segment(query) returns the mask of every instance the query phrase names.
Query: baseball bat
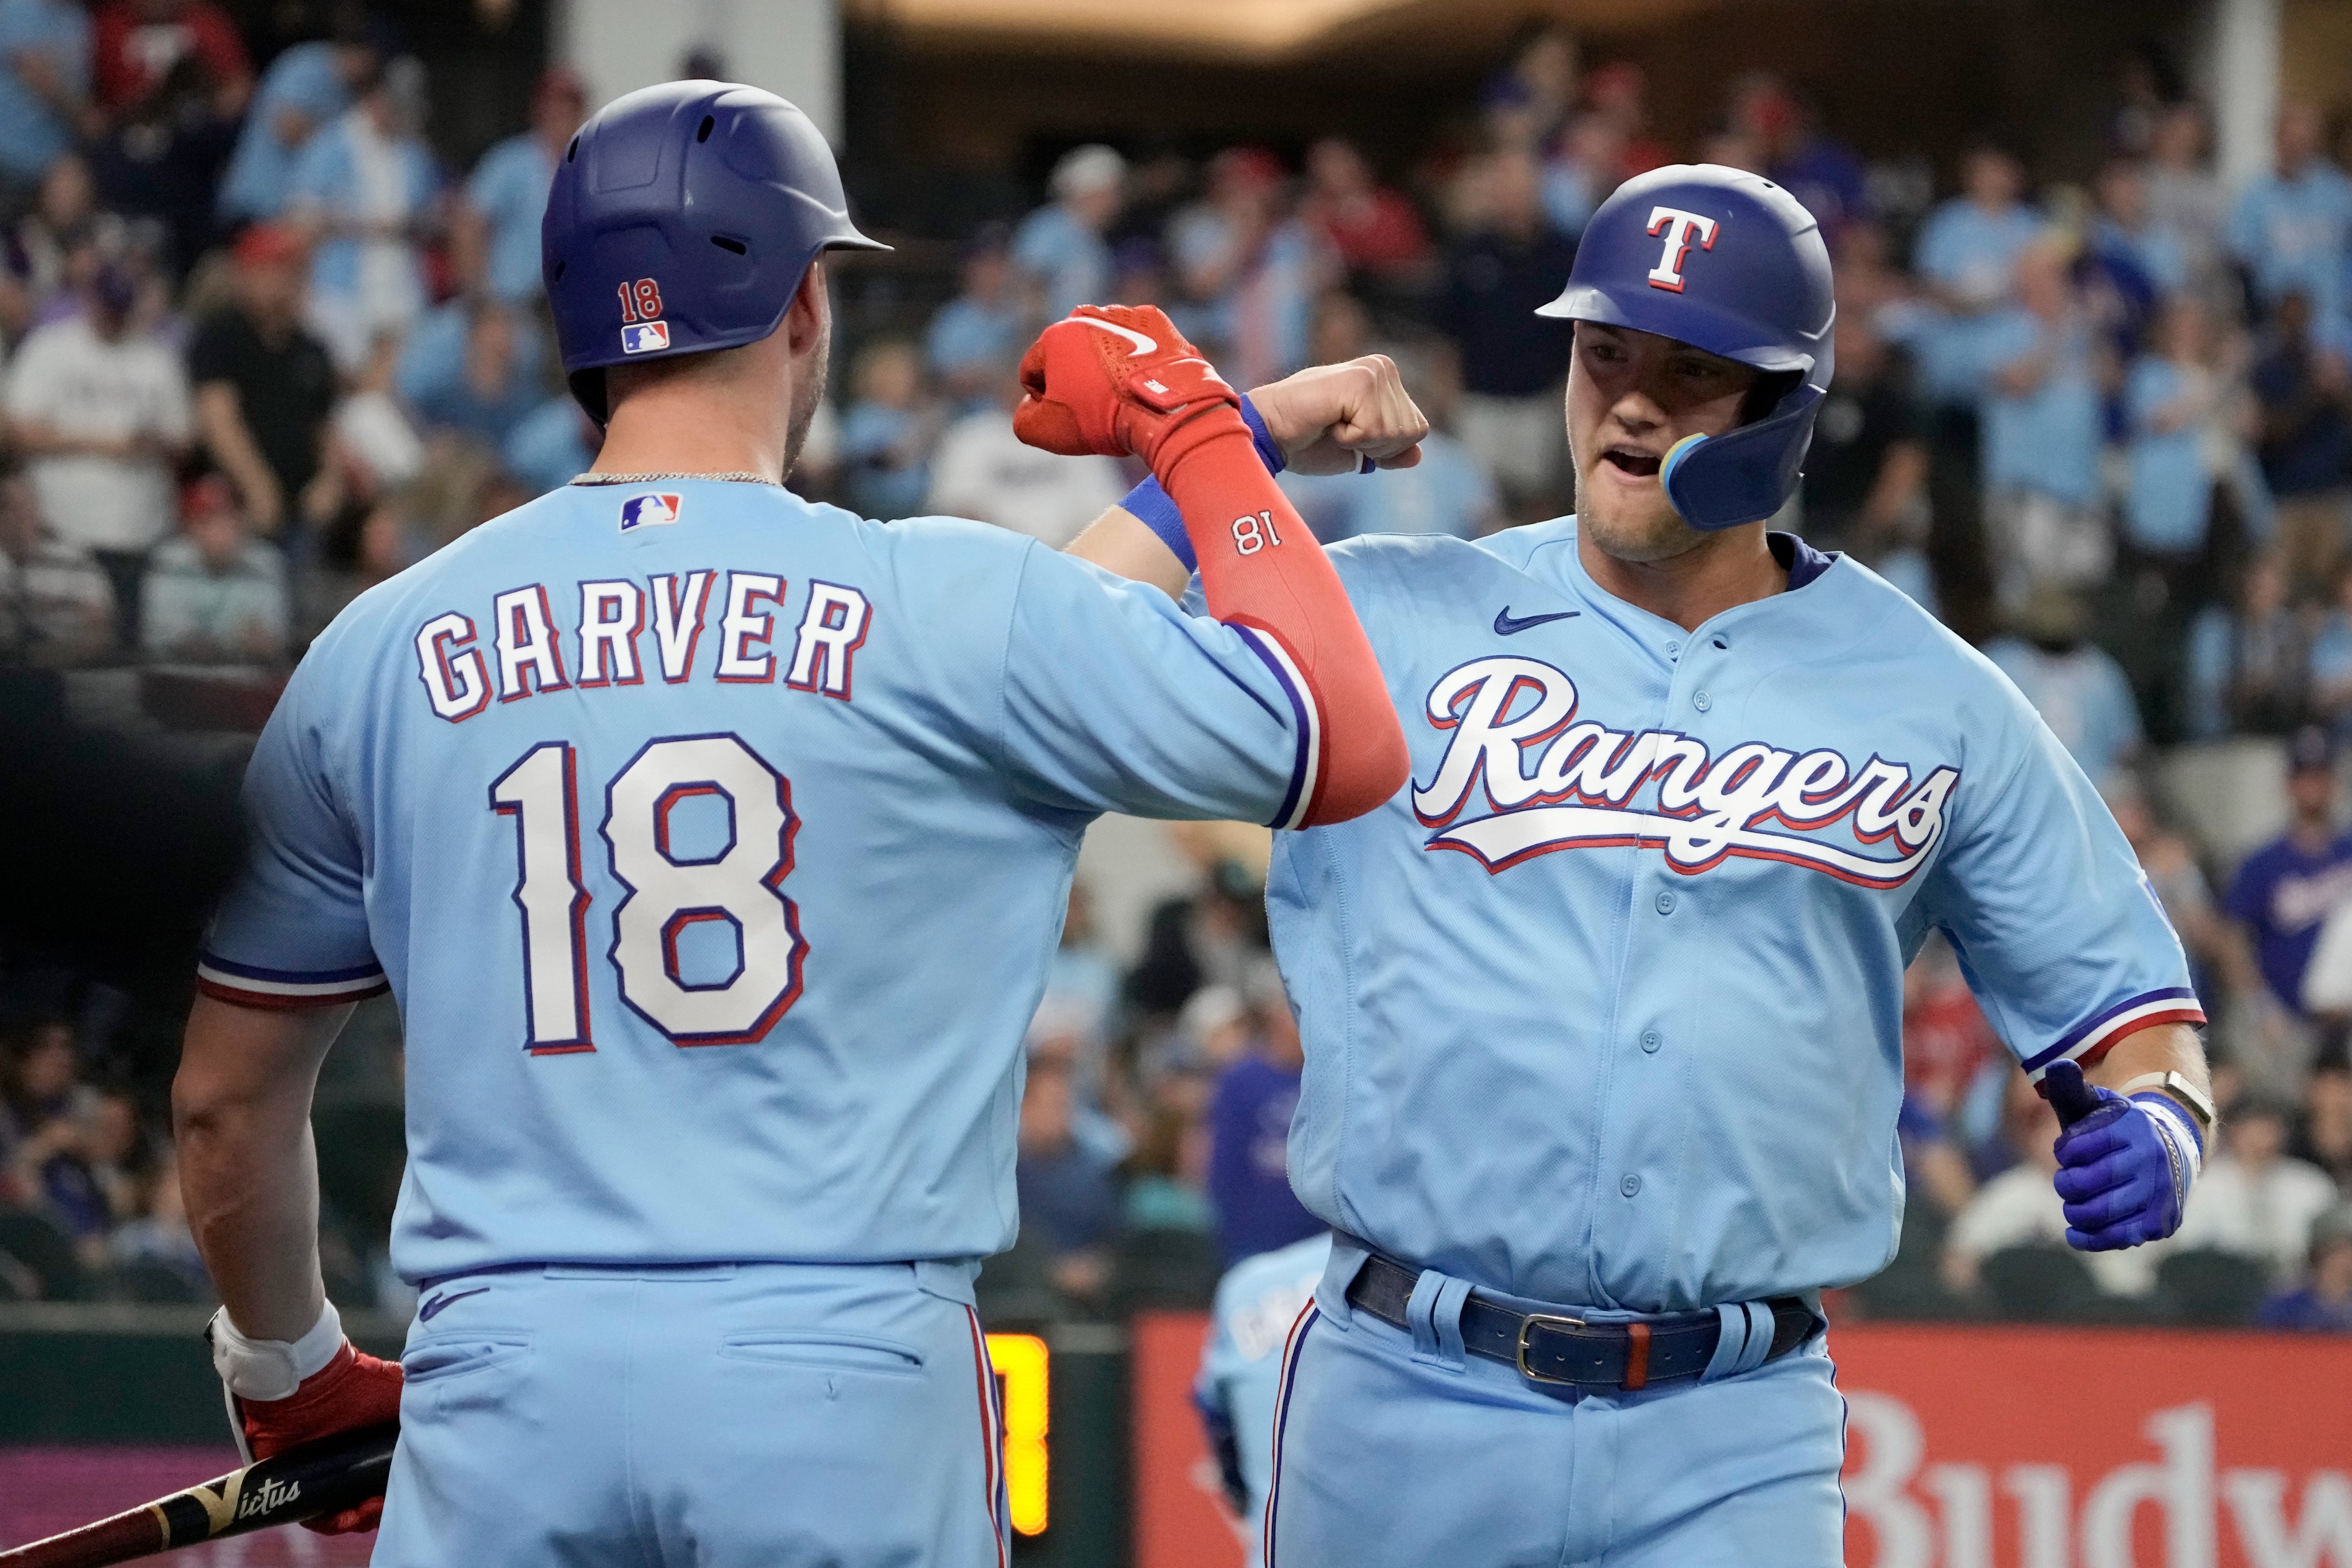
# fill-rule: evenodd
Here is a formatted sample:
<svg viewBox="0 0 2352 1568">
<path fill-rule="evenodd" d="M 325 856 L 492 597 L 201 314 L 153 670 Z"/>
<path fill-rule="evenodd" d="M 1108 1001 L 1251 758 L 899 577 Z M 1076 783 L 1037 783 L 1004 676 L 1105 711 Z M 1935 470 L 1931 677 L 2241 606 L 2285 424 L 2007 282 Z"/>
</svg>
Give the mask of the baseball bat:
<svg viewBox="0 0 2352 1568">
<path fill-rule="evenodd" d="M 310 1442 L 101 1521 L 22 1546 L 0 1551 L 0 1568 L 102 1568 L 203 1542 L 290 1523 L 355 1506 L 384 1490 L 398 1432 L 396 1422 Z"/>
</svg>

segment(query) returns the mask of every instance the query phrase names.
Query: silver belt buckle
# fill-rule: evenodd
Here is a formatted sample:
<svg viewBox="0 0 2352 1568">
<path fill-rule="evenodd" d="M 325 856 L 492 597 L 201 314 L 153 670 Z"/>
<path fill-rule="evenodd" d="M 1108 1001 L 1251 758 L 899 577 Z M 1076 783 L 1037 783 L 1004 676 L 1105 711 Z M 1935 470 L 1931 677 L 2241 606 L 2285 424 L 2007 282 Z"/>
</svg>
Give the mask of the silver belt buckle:
<svg viewBox="0 0 2352 1568">
<path fill-rule="evenodd" d="M 1522 1318 L 1517 1343 L 1517 1366 L 1521 1375 L 1541 1384 L 1571 1385 L 1574 1379 L 1552 1376 L 1537 1372 L 1528 1363 L 1530 1333 L 1538 1326 L 1559 1329 L 1576 1329 L 1587 1326 L 1585 1321 L 1563 1315 L 1537 1313 Z"/>
</svg>

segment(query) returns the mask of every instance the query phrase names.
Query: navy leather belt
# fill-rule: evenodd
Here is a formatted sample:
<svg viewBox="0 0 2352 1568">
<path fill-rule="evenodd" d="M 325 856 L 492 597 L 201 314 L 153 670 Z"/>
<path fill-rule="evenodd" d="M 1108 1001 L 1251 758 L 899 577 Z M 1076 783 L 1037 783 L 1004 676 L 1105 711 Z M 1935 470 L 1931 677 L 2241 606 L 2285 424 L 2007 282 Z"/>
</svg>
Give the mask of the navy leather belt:
<svg viewBox="0 0 2352 1568">
<path fill-rule="evenodd" d="M 1474 1290 L 1463 1301 L 1459 1322 L 1464 1351 L 1511 1365 L 1532 1380 L 1588 1389 L 1631 1391 L 1663 1383 L 1699 1378 L 1715 1363 L 1726 1316 L 1713 1309 L 1659 1316 L 1631 1322 L 1591 1322 L 1563 1314 L 1524 1313 L 1483 1298 Z M 1402 1330 L 1412 1331 L 1407 1308 L 1421 1271 L 1374 1252 L 1368 1257 L 1346 1291 L 1349 1305 Z M 1822 1324 L 1811 1308 L 1798 1297 L 1782 1297 L 1768 1301 L 1771 1323 L 1769 1345 L 1760 1358 L 1739 1357 L 1751 1365 L 1779 1358 L 1806 1343 Z M 1732 1322 L 1744 1325 L 1747 1318 L 1735 1312 Z"/>
</svg>

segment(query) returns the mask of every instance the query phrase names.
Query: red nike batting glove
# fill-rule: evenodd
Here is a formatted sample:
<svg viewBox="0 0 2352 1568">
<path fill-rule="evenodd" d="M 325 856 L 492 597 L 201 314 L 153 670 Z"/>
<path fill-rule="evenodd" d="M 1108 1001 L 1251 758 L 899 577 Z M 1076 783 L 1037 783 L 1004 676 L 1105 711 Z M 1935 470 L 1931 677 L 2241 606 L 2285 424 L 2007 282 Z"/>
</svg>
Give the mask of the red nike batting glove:
<svg viewBox="0 0 2352 1568">
<path fill-rule="evenodd" d="M 1155 307 L 1082 306 L 1068 318 L 1045 329 L 1024 357 L 1019 372 L 1026 396 L 1013 415 L 1016 434 L 1025 444 L 1062 455 L 1137 455 L 1159 472 L 1179 456 L 1170 437 L 1220 408 L 1232 412 L 1212 424 L 1239 428 L 1239 395 Z"/>
<path fill-rule="evenodd" d="M 318 1323 L 298 1342 L 251 1340 L 239 1333 L 222 1309 L 208 1330 L 215 1363 L 222 1376 L 240 1446 L 249 1461 L 266 1458 L 303 1442 L 398 1421 L 403 1377 L 399 1364 L 359 1353 L 342 1333 L 338 1314 L 329 1302 Z M 327 1535 L 375 1530 L 380 1522 L 384 1500 L 380 1494 L 354 1507 L 303 1522 L 305 1528 Z"/>
</svg>

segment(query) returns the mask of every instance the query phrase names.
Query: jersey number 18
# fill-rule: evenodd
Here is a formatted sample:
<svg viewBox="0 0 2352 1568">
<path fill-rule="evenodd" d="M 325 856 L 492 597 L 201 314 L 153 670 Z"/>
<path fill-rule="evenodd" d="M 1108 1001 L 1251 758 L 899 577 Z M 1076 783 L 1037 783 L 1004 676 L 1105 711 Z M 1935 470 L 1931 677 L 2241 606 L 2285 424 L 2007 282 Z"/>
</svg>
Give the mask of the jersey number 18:
<svg viewBox="0 0 2352 1568">
<path fill-rule="evenodd" d="M 730 1044 L 761 1040 L 798 998 L 805 944 L 799 932 L 795 906 L 779 889 L 792 867 L 792 840 L 797 826 L 788 781 L 736 735 L 719 734 L 653 740 L 609 782 L 602 828 L 613 876 L 627 892 L 613 912 L 609 957 L 623 1001 L 677 1046 Z M 575 747 L 551 740 L 527 752 L 489 788 L 490 810 L 516 820 L 520 873 L 512 897 L 522 919 L 528 1049 L 548 1054 L 592 1051 L 586 922 L 592 898 L 583 880 Z M 725 847 L 714 855 L 688 859 L 672 852 L 669 817 L 681 800 L 716 796 L 727 806 L 731 831 Z M 733 927 L 738 959 L 724 979 L 688 981 L 680 971 L 679 938 L 692 925 L 724 921 Z"/>
</svg>

